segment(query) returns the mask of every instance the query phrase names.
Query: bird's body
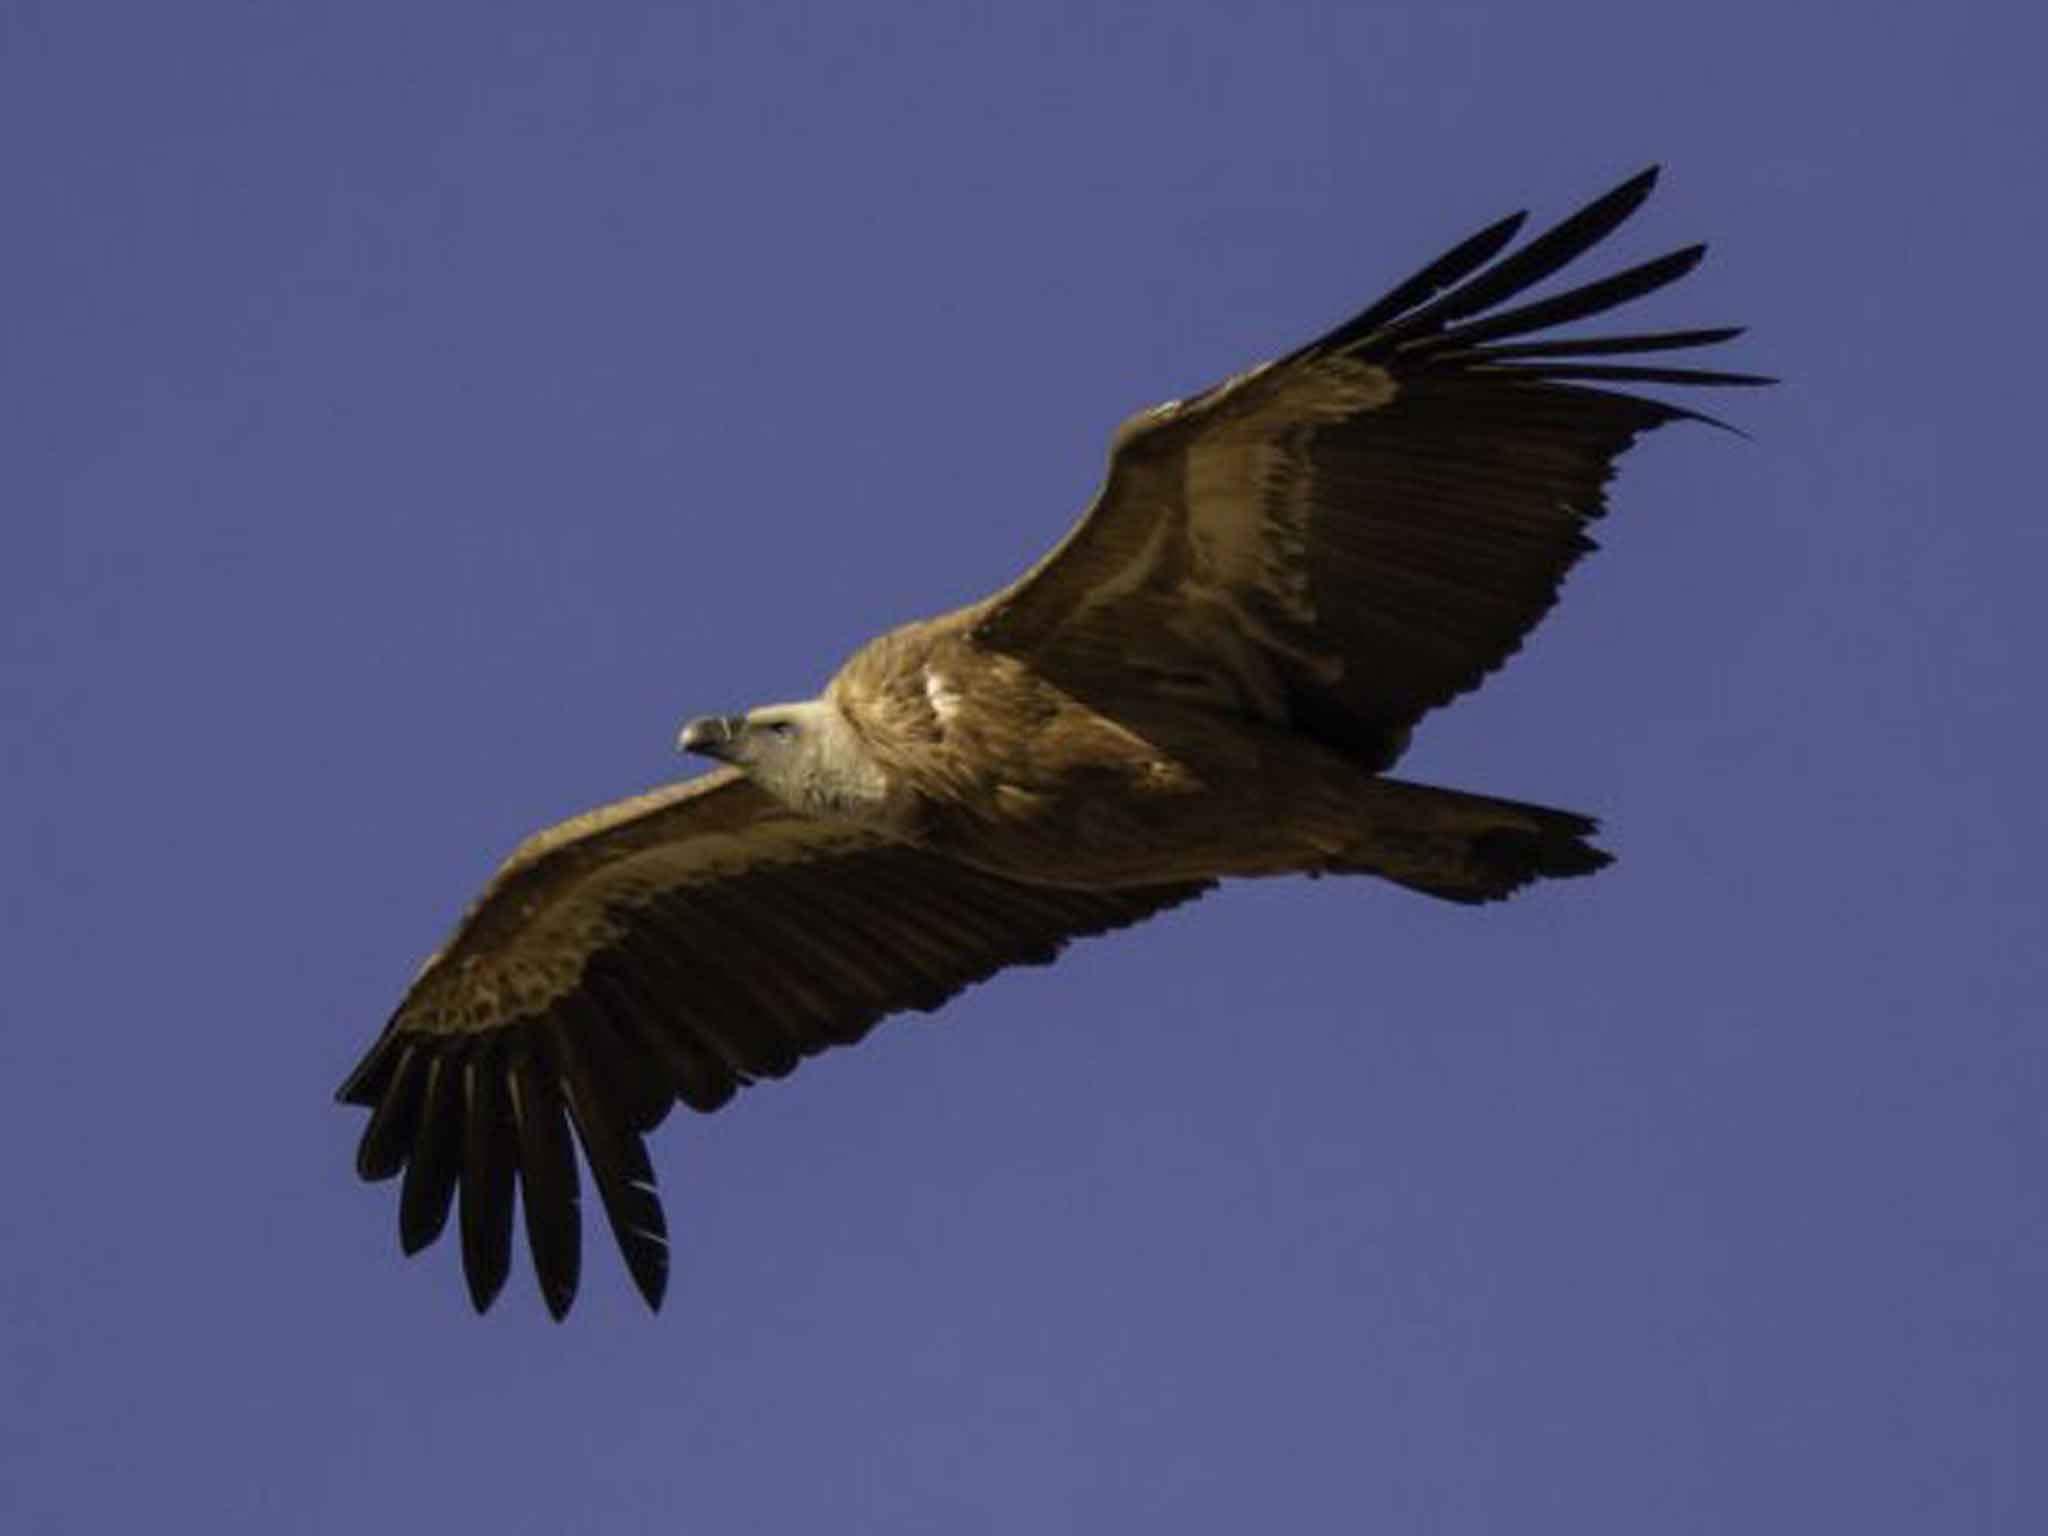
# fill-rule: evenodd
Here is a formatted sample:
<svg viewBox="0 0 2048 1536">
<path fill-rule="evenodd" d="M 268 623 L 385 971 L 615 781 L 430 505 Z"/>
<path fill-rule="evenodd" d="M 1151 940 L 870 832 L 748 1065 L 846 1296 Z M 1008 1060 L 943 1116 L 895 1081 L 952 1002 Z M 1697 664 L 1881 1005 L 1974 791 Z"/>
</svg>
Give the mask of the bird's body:
<svg viewBox="0 0 2048 1536">
<path fill-rule="evenodd" d="M 1206 720 L 1140 695 L 1084 701 L 1013 657 L 978 647 L 966 625 L 955 620 L 894 632 L 859 652 L 836 678 L 825 696 L 853 718 L 884 724 L 864 740 L 888 788 L 882 828 L 951 859 L 1030 884 L 1128 887 L 1216 875 L 1215 842 L 1201 828 L 1218 817 L 1240 825 L 1275 784 L 1274 772 L 1262 772 L 1251 726 L 1239 720 Z"/>
<path fill-rule="evenodd" d="M 870 730 L 850 734 L 865 762 L 854 776 L 877 786 L 876 798 L 866 805 L 827 795 L 793 800 L 805 814 L 849 821 L 1005 878 L 1028 884 L 1101 889 L 1366 867 L 1378 851 L 1391 861 L 1423 831 L 1425 799 L 1481 803 L 1475 798 L 1394 782 L 1313 738 L 1216 702 L 1191 684 L 1195 702 L 1135 690 L 1083 700 L 1012 657 L 979 647 L 965 615 L 895 631 L 864 647 L 833 680 L 825 700 Z"/>
<path fill-rule="evenodd" d="M 1615 458 L 1638 433 L 1689 412 L 1594 385 L 1761 383 L 1750 376 L 1584 360 L 1725 341 L 1729 329 L 1534 342 L 1517 338 L 1653 291 L 1692 268 L 1697 247 L 1513 310 L 1495 308 L 1599 241 L 1648 194 L 1647 172 L 1500 260 L 1521 217 L 1490 226 L 1309 347 L 1131 419 L 1116 434 L 1104 490 L 1062 544 L 1009 588 L 958 612 L 888 632 L 857 651 L 817 699 L 691 721 L 681 744 L 727 764 L 710 774 L 562 823 L 517 850 L 413 988 L 341 1095 L 374 1108 L 358 1160 L 366 1178 L 406 1172 L 399 1225 L 408 1252 L 439 1234 L 460 1188 L 464 1263 L 476 1305 L 487 1306 L 506 1277 L 516 1183 L 544 1296 L 558 1317 L 573 1297 L 580 1260 L 572 1125 L 635 1280 L 657 1302 L 667 1275 L 666 1229 L 640 1137 L 679 1099 L 701 1111 L 904 1008 L 928 1008 L 1006 965 L 1049 961 L 1070 938 L 1130 925 L 1240 876 L 1369 873 L 1446 900 L 1488 902 L 1541 878 L 1588 874 L 1608 862 L 1583 815 L 1387 778 L 1421 715 L 1475 686 L 1517 648 L 1583 552 Z"/>
</svg>

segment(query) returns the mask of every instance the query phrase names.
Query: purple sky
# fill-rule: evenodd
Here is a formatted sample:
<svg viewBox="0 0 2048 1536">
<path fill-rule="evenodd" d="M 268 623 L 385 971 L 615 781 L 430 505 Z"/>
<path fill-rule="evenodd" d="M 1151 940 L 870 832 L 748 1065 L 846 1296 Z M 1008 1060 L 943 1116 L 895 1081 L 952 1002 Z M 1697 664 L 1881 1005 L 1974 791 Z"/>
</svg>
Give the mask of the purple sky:
<svg viewBox="0 0 2048 1536">
<path fill-rule="evenodd" d="M 0 1526 L 10 1531 L 653 1531 L 2022 1532 L 2048 1528 L 2039 1474 L 2021 1468 L 2022 1391 L 2042 1410 L 2043 776 L 2043 25 L 2021 6 L 870 6 L 477 6 L 11 3 L 0 23 L 4 763 L 6 1263 L 0 1277 Z M 539 824 L 686 771 L 669 749 L 681 717 L 809 691 L 875 629 L 981 596 L 1052 543 L 1090 495 L 1116 420 L 1305 339 L 1477 224 L 1520 205 L 1555 216 L 1654 158 L 1668 176 L 1607 261 L 1712 240 L 1709 264 L 1634 319 L 1754 327 L 1715 358 L 1789 383 L 1710 403 L 1753 435 L 1667 430 L 1628 459 L 1599 555 L 1519 662 L 1422 732 L 1406 773 L 1600 814 L 1621 864 L 1597 879 L 1470 912 L 1365 882 L 1246 886 L 883 1030 L 709 1120 L 678 1113 L 652 1145 L 679 1246 L 667 1311 L 650 1319 L 596 1228 L 576 1315 L 548 1323 L 523 1256 L 496 1312 L 471 1316 L 451 1243 L 401 1261 L 392 1188 L 359 1186 L 335 1085 L 497 857 Z"/>
</svg>

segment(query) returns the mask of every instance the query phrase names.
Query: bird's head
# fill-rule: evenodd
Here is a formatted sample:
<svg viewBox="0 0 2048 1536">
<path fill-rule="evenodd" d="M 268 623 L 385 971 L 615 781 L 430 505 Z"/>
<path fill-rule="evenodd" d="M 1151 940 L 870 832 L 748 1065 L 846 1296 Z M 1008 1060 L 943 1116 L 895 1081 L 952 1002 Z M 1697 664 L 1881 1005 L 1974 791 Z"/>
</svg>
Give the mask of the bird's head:
<svg viewBox="0 0 2048 1536">
<path fill-rule="evenodd" d="M 706 756 L 749 770 L 787 760 L 802 746 L 808 714 L 813 717 L 808 722 L 815 731 L 815 704 L 793 704 L 762 707 L 743 714 L 703 716 L 689 720 L 681 729 L 677 743 L 680 750 Z"/>
<path fill-rule="evenodd" d="M 886 787 L 874 759 L 833 700 L 822 698 L 760 707 L 739 715 L 697 717 L 684 724 L 676 742 L 681 751 L 707 756 L 739 768 L 776 798 L 807 814 L 869 820 Z"/>
</svg>

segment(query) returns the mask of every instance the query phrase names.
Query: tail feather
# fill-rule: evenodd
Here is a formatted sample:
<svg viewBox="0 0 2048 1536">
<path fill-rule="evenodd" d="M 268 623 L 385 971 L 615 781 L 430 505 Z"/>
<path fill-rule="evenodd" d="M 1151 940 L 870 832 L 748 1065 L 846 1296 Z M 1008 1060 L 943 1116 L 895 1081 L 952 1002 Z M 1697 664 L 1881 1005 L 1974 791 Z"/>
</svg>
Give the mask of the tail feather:
<svg viewBox="0 0 2048 1536">
<path fill-rule="evenodd" d="M 1539 879 L 1575 878 L 1591 874 L 1614 862 L 1611 855 L 1587 841 L 1598 831 L 1595 819 L 1578 813 L 1383 777 L 1374 781 L 1376 809 L 1359 842 L 1326 866 L 1330 873 L 1369 873 L 1436 898 L 1470 905 L 1501 900 Z"/>
</svg>

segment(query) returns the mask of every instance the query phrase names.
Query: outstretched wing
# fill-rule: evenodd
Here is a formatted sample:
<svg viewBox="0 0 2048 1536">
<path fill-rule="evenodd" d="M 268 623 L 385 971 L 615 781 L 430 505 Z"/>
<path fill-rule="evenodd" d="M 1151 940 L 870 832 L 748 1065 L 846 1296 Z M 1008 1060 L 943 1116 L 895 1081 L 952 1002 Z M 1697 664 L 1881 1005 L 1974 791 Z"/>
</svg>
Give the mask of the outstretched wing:
<svg viewBox="0 0 2048 1536">
<path fill-rule="evenodd" d="M 373 1109 L 357 1155 L 360 1175 L 378 1181 L 404 1172 L 399 1221 L 402 1248 L 415 1253 L 441 1234 L 458 1196 L 464 1269 L 476 1309 L 488 1308 L 509 1272 L 516 1188 L 544 1301 L 558 1319 L 572 1304 L 580 1268 L 580 1221 L 572 1129 L 631 1274 L 651 1306 L 659 1306 L 668 1271 L 667 1229 L 642 1138 L 678 1100 L 705 1112 L 722 1106 L 743 1083 L 786 1075 L 803 1057 L 859 1039 L 887 1013 L 931 1007 L 1006 966 L 1049 962 L 1069 939 L 1122 927 L 1201 894 L 1201 883 L 1095 893 L 1017 885 L 860 831 L 792 814 L 733 770 L 722 770 L 576 818 L 531 839 L 505 863 L 446 947 L 429 960 L 376 1044 L 340 1089 L 340 1099 Z"/>
<path fill-rule="evenodd" d="M 1133 419 L 1118 432 L 1105 485 L 1089 512 L 1052 553 L 974 616 L 979 641 L 1021 656 L 1083 697 L 1109 680 L 1286 723 L 1381 767 L 1393 759 L 1421 714 L 1474 687 L 1514 651 L 1555 600 L 1563 575 L 1587 550 L 1616 458 L 1640 432 L 1693 412 L 1603 387 L 1611 384 L 1714 385 L 1770 383 L 1757 376 L 1607 360 L 1727 341 L 1736 328 L 1531 340 L 1531 334 L 1615 308 L 1672 282 L 1695 267 L 1705 248 L 1694 246 L 1536 302 L 1497 309 L 1592 247 L 1638 207 L 1656 180 L 1650 169 L 1504 257 L 1525 216 L 1517 213 L 1459 244 L 1345 324 L 1286 357 Z"/>
</svg>

